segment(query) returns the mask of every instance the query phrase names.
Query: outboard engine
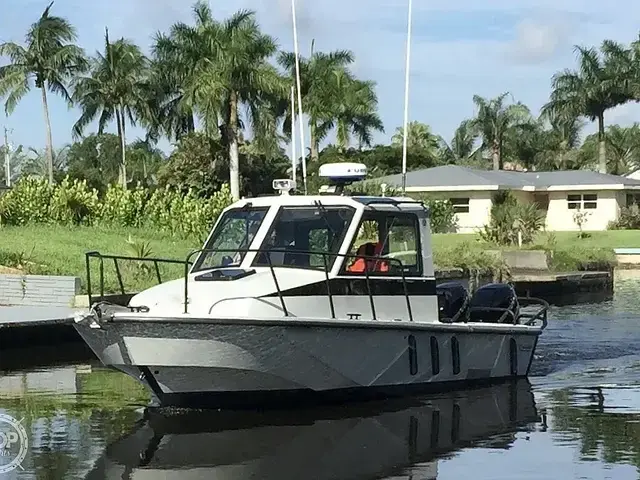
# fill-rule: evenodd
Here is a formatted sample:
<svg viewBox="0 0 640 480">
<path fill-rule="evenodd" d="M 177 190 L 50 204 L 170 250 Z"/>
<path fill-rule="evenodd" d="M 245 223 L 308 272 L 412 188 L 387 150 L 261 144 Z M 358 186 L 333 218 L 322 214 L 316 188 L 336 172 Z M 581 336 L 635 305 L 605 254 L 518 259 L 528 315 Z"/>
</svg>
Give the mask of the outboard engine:
<svg viewBox="0 0 640 480">
<path fill-rule="evenodd" d="M 483 286 L 477 289 L 470 301 L 469 316 L 469 321 L 476 322 L 499 323 L 515 323 L 519 315 L 520 307 L 516 293 L 512 286 L 504 283 L 491 283 Z"/>
<path fill-rule="evenodd" d="M 458 321 L 466 321 L 469 303 L 469 296 L 467 291 L 461 283 L 457 282 L 447 282 L 436 286 L 436 293 L 438 298 L 439 318 L 440 322 L 450 323 Z"/>
</svg>

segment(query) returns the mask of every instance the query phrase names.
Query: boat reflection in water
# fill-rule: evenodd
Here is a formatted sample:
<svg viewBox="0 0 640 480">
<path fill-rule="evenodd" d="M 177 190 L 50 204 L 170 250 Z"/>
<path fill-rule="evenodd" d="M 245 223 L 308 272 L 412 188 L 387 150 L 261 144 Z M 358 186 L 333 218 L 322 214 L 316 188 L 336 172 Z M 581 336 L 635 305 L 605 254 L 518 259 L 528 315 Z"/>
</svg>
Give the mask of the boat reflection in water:
<svg viewBox="0 0 640 480">
<path fill-rule="evenodd" d="M 254 478 L 279 480 L 307 478 L 322 479 L 379 478 L 387 476 L 412 475 L 414 479 L 437 479 L 437 456 L 475 445 L 496 448 L 510 448 L 518 431 L 531 429 L 538 418 L 530 385 L 526 379 L 498 386 L 417 398 L 291 412 L 193 412 L 170 416 L 151 411 L 132 434 L 109 446 L 87 479 L 214 479 L 235 480 Z"/>
</svg>

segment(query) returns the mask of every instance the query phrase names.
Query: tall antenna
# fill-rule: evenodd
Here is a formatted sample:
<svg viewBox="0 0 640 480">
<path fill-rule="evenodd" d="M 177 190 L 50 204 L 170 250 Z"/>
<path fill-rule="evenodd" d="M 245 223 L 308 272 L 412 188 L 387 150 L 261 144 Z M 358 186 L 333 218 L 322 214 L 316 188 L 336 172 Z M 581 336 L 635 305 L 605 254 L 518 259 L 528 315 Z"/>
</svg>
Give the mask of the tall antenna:
<svg viewBox="0 0 640 480">
<path fill-rule="evenodd" d="M 5 169 L 5 185 L 10 188 L 11 185 L 11 147 L 9 143 L 8 136 L 8 131 L 7 127 L 4 127 L 4 143 L 5 147 L 4 151 Z"/>
<path fill-rule="evenodd" d="M 406 181 L 407 159 L 408 126 L 409 91 L 410 66 L 411 46 L 412 18 L 412 0 L 409 0 L 408 9 L 408 24 L 406 50 L 405 83 L 404 110 L 404 127 L 402 161 L 402 188 L 404 194 L 406 191 Z"/>
<path fill-rule="evenodd" d="M 306 161 L 305 148 L 303 115 L 302 106 L 301 87 L 299 53 L 297 31 L 297 25 L 295 0 L 291 0 L 292 10 L 294 43 L 295 63 L 295 68 L 298 108 L 298 116 L 300 139 L 300 145 L 302 161 L 302 169 L 304 190 L 305 196 L 307 193 L 307 182 Z"/>
<path fill-rule="evenodd" d="M 295 110 L 295 88 L 293 85 L 291 88 L 291 139 L 292 171 L 292 180 L 295 182 L 297 178 L 297 173 L 296 169 L 297 165 L 296 144 L 295 133 L 295 117 L 296 119 Z"/>
</svg>

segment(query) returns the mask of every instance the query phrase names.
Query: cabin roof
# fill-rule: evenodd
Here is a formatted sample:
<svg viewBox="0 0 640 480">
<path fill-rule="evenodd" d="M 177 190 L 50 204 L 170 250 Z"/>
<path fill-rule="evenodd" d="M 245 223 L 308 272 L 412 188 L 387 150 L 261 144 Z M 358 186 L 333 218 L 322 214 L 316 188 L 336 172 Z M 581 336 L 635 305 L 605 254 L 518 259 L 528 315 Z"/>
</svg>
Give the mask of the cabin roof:
<svg viewBox="0 0 640 480">
<path fill-rule="evenodd" d="M 275 195 L 243 199 L 231 205 L 230 208 L 241 208 L 249 204 L 255 207 L 288 206 L 315 206 L 317 201 L 324 205 L 343 205 L 355 208 L 373 208 L 371 209 L 390 207 L 397 209 L 412 211 L 419 210 L 424 212 L 425 208 L 422 203 L 411 198 L 407 197 L 356 196 L 338 195 Z"/>
</svg>

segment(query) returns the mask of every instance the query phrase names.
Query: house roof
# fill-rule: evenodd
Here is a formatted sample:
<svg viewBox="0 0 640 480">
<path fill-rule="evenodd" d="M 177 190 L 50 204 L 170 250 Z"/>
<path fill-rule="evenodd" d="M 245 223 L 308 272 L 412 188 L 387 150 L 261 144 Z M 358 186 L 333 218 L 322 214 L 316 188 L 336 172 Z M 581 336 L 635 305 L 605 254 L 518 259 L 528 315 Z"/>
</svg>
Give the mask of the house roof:
<svg viewBox="0 0 640 480">
<path fill-rule="evenodd" d="M 479 190 L 522 190 L 529 191 L 546 190 L 625 189 L 640 189 L 640 180 L 586 170 L 555 171 L 541 172 L 528 172 L 481 170 L 454 165 L 448 165 L 437 167 L 407 172 L 406 186 L 408 191 L 446 191 Z M 376 179 L 381 182 L 396 186 L 402 186 L 402 174 L 397 174 Z"/>
</svg>

